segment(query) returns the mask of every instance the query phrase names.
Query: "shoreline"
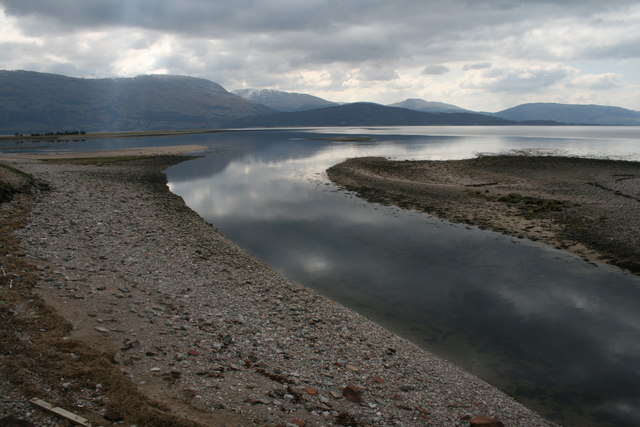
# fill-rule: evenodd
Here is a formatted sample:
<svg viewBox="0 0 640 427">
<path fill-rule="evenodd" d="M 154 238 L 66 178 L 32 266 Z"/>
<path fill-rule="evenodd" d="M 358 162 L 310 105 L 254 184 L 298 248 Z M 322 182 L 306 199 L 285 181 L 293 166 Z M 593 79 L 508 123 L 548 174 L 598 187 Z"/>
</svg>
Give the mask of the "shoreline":
<svg viewBox="0 0 640 427">
<path fill-rule="evenodd" d="M 468 425 L 472 416 L 493 416 L 509 426 L 546 426 L 551 424 L 495 388 L 348 309 L 280 275 L 227 239 L 168 190 L 162 169 L 189 157 L 159 156 L 111 163 L 61 164 L 5 156 L 0 160 L 27 172 L 50 187 L 11 202 L 13 207 L 24 204 L 21 220 L 2 217 L 7 226 L 16 228 L 13 254 L 2 262 L 14 266 L 19 277 L 11 288 L 0 286 L 3 312 L 12 312 L 19 331 L 6 339 L 26 352 L 23 359 L 2 357 L 2 372 L 11 374 L 11 382 L 3 384 L 14 398 L 36 395 L 99 423 L 114 417 L 133 423 L 159 425 L 170 421 L 176 425 L 357 425 Z M 46 361 L 28 357 L 46 349 Z"/>
<path fill-rule="evenodd" d="M 0 135 L 0 142 L 15 142 L 38 141 L 55 141 L 76 140 L 89 139 L 112 138 L 147 137 L 170 136 L 177 136 L 182 135 L 227 132 L 232 130 L 216 129 L 186 129 L 182 130 L 169 130 L 147 131 L 124 131 L 102 132 L 90 132 L 82 134 L 65 134 L 43 135 Z"/>
<path fill-rule="evenodd" d="M 495 155 L 452 161 L 392 161 L 377 157 L 351 159 L 327 169 L 327 174 L 332 181 L 371 202 L 394 205 L 427 213 L 452 222 L 469 224 L 515 237 L 538 241 L 579 256 L 589 262 L 614 265 L 640 276 L 640 213 L 640 162 L 588 159 L 574 157 L 516 156 Z"/>
</svg>

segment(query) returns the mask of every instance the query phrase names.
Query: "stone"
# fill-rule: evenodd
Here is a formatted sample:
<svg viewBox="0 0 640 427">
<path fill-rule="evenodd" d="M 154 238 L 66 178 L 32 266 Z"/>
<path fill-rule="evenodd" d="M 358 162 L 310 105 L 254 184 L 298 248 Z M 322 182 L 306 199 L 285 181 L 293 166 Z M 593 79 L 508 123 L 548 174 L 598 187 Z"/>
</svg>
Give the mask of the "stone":
<svg viewBox="0 0 640 427">
<path fill-rule="evenodd" d="M 125 418 L 124 417 L 120 412 L 113 408 L 108 408 L 103 416 L 106 420 L 113 422 L 117 422 L 121 421 Z"/>
<path fill-rule="evenodd" d="M 383 378 L 377 375 L 372 378 L 374 382 L 381 384 L 385 382 Z"/>
<path fill-rule="evenodd" d="M 349 400 L 356 403 L 359 403 L 363 401 L 362 392 L 362 390 L 358 387 L 354 385 L 350 384 L 345 387 L 342 391 L 342 395 Z"/>
<path fill-rule="evenodd" d="M 469 422 L 471 427 L 504 427 L 504 424 L 498 420 L 494 418 L 486 416 L 476 416 L 471 418 Z"/>
<path fill-rule="evenodd" d="M 318 394 L 318 390 L 316 388 L 310 387 L 306 387 L 305 390 L 309 395 L 316 395 Z"/>
</svg>

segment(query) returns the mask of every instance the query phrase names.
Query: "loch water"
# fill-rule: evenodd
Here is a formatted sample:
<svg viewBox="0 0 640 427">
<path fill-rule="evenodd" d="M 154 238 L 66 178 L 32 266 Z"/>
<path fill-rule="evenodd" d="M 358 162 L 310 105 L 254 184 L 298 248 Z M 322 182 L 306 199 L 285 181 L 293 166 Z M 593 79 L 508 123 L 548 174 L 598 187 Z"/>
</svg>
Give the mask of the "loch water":
<svg viewBox="0 0 640 427">
<path fill-rule="evenodd" d="M 610 266 L 590 264 L 570 254 L 540 244 L 434 218 L 428 215 L 365 202 L 327 180 L 325 169 L 347 158 L 373 155 L 397 159 L 462 159 L 485 153 L 535 153 L 640 160 L 640 127 L 413 127 L 403 128 L 261 130 L 161 138 L 142 138 L 83 142 L 55 147 L 75 151 L 161 145 L 204 144 L 203 157 L 173 166 L 166 171 L 170 189 L 229 238 L 282 273 L 350 307 L 430 351 L 479 376 L 553 421 L 566 425 L 640 425 L 640 307 L 640 278 Z"/>
</svg>

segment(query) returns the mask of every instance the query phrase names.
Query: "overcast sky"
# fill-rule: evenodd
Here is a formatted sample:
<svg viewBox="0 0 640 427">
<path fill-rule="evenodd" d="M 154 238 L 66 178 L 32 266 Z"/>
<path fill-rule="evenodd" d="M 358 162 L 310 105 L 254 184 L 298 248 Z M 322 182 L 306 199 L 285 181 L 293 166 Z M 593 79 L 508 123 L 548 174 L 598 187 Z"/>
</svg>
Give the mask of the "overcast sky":
<svg viewBox="0 0 640 427">
<path fill-rule="evenodd" d="M 158 73 L 196 76 L 213 80 L 229 90 L 251 87 L 308 93 L 334 101 L 398 102 L 410 97 L 450 103 L 473 110 L 496 111 L 526 102 L 590 103 L 620 106 L 640 111 L 640 1 L 605 0 L 185 0 L 0 0 L 0 69 L 49 72 L 78 77 L 108 77 Z"/>
</svg>

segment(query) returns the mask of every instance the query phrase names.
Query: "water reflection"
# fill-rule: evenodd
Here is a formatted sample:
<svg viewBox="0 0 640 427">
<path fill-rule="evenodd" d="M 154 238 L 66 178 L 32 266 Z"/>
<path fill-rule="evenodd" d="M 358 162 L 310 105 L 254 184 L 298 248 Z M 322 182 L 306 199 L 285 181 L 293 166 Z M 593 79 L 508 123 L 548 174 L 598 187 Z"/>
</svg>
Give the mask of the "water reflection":
<svg viewBox="0 0 640 427">
<path fill-rule="evenodd" d="M 446 136 L 440 137 L 393 135 L 370 142 L 340 142 L 312 140 L 307 133 L 231 134 L 215 147 L 216 154 L 171 168 L 168 172 L 171 190 L 182 196 L 189 205 L 233 239 L 283 273 L 379 321 L 403 335 L 470 370 L 551 417 L 568 424 L 591 424 L 606 417 L 621 425 L 638 423 L 640 418 L 627 408 L 640 406 L 640 285 L 637 278 L 608 267 L 597 267 L 547 247 L 389 207 L 371 205 L 341 191 L 328 182 L 322 173 L 327 167 L 351 156 L 380 155 L 396 158 L 467 158 L 473 153 L 532 148 L 623 157 L 639 151 L 632 141 L 620 137 L 613 151 L 596 138 L 551 139 L 524 137 Z"/>
</svg>

